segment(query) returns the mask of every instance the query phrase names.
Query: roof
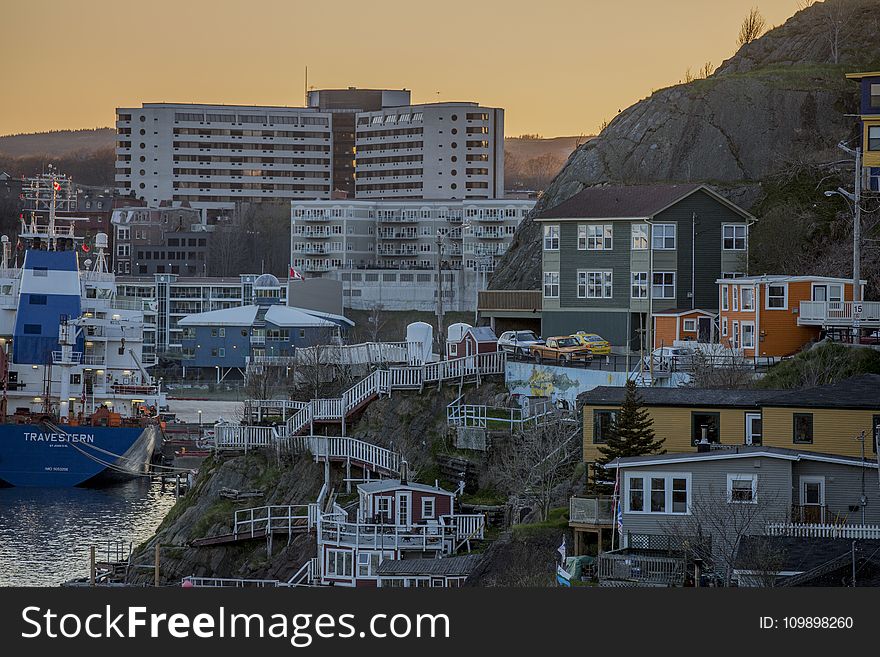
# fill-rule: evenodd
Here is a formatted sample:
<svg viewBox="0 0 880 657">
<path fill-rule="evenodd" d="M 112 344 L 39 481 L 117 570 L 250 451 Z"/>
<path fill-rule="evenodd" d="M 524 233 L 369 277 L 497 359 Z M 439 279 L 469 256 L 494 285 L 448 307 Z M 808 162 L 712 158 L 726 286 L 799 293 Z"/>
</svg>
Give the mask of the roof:
<svg viewBox="0 0 880 657">
<path fill-rule="evenodd" d="M 407 488 L 413 490 L 425 492 L 431 492 L 450 496 L 454 494 L 441 488 L 412 482 L 405 483 L 401 483 L 400 479 L 386 479 L 360 484 L 358 486 L 359 491 L 369 494 Z"/>
<path fill-rule="evenodd" d="M 846 555 L 851 558 L 853 547 L 853 540 L 840 538 L 815 538 L 780 536 L 757 536 L 747 535 L 741 537 L 734 561 L 734 568 L 738 570 L 749 570 L 754 567 L 749 555 L 759 552 L 769 551 L 781 557 L 781 563 L 776 566 L 780 572 L 797 573 L 809 571 Z M 858 540 L 857 544 L 862 553 L 880 549 L 880 540 L 873 539 L 869 540 Z"/>
<path fill-rule="evenodd" d="M 716 461 L 749 458 L 769 458 L 790 461 L 812 461 L 857 467 L 878 468 L 878 463 L 873 460 L 864 461 L 860 458 L 766 446 L 736 445 L 726 449 L 719 449 L 706 452 L 692 452 L 659 454 L 620 458 L 604 467 L 611 468 L 624 468 L 677 463 Z"/>
<path fill-rule="evenodd" d="M 380 576 L 416 576 L 420 575 L 439 576 L 458 576 L 470 575 L 482 559 L 484 555 L 476 554 L 468 554 L 453 557 L 394 560 L 383 560 L 376 573 Z"/>
<path fill-rule="evenodd" d="M 333 322 L 342 324 L 343 323 L 352 326 L 356 325 L 354 321 L 344 316 L 300 307 L 299 309 L 309 314 L 319 318 L 327 319 Z"/>
<path fill-rule="evenodd" d="M 653 312 L 653 316 L 681 316 L 694 313 L 714 317 L 718 315 L 718 313 L 713 311 L 696 308 L 675 308 L 666 310 Z"/>
<path fill-rule="evenodd" d="M 851 377 L 836 383 L 808 388 L 785 391 L 778 391 L 762 401 L 763 406 L 786 407 L 854 408 L 875 409 L 880 411 L 880 374 L 863 374 Z"/>
<path fill-rule="evenodd" d="M 640 387 L 638 391 L 645 404 L 651 406 L 723 407 L 756 407 L 763 398 L 776 391 L 752 389 L 728 389 L 677 387 Z M 601 386 L 578 395 L 578 405 L 621 405 L 625 395 L 625 386 Z"/>
<path fill-rule="evenodd" d="M 846 78 L 851 79 L 855 79 L 859 80 L 863 78 L 880 77 L 880 71 L 873 71 L 875 72 L 870 72 L 850 73 L 846 74 Z"/>
<path fill-rule="evenodd" d="M 269 306 L 264 319 L 269 323 L 281 327 L 335 327 L 336 323 L 326 319 L 317 316 L 312 312 L 305 309 L 286 306 L 286 305 L 277 304 Z"/>
<path fill-rule="evenodd" d="M 829 277 L 827 276 L 809 275 L 796 276 L 792 275 L 773 275 L 766 274 L 759 276 L 728 278 L 722 278 L 716 279 L 716 283 L 749 284 L 769 283 L 773 284 L 780 283 L 803 282 L 838 283 L 843 284 L 852 283 L 853 278 Z M 861 282 L 864 286 L 867 281 L 862 278 Z"/>
<path fill-rule="evenodd" d="M 472 327 L 466 331 L 466 333 L 472 335 L 477 342 L 497 342 L 498 339 L 493 330 L 489 327 Z"/>
<path fill-rule="evenodd" d="M 702 184 L 689 183 L 687 184 L 670 184 L 615 186 L 608 185 L 589 187 L 559 204 L 541 213 L 536 220 L 559 218 L 592 218 L 596 219 L 611 218 L 650 218 L 699 190 L 704 191 L 745 218 L 754 219 L 750 214 Z"/>
<path fill-rule="evenodd" d="M 243 306 L 211 311 L 193 314 L 182 317 L 178 322 L 178 326 L 252 326 L 256 318 L 258 309 L 256 305 Z"/>
<path fill-rule="evenodd" d="M 794 389 L 731 389 L 676 387 L 652 387 L 638 388 L 641 397 L 646 406 L 720 407 L 729 408 L 786 407 L 804 408 L 857 409 L 880 410 L 880 374 L 863 374 L 846 379 L 837 383 L 814 387 Z M 578 404 L 595 406 L 608 405 L 620 405 L 624 399 L 625 388 L 621 386 L 601 386 L 578 395 Z"/>
</svg>

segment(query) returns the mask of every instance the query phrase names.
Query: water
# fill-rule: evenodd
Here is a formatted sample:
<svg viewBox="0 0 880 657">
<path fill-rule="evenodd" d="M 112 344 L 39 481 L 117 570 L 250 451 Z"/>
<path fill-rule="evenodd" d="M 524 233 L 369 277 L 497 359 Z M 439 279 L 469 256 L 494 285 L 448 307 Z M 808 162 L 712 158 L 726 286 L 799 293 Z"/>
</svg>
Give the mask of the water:
<svg viewBox="0 0 880 657">
<path fill-rule="evenodd" d="M 73 488 L 0 488 L 0 586 L 56 586 L 69 579 L 89 576 L 89 545 L 101 541 L 121 539 L 136 546 L 151 536 L 175 501 L 172 487 L 160 493 L 160 483 L 138 478 L 115 486 L 99 489 Z"/>
</svg>

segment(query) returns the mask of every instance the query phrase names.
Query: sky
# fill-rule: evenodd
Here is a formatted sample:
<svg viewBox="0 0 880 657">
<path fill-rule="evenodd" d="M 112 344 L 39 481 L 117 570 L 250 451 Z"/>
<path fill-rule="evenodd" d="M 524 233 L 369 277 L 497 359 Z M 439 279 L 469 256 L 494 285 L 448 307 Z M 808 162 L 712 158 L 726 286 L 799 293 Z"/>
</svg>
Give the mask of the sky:
<svg viewBox="0 0 880 657">
<path fill-rule="evenodd" d="M 696 73 L 706 61 L 716 66 L 735 52 L 739 24 L 752 6 L 758 6 L 769 26 L 779 25 L 798 10 L 798 0 L 522 0 L 173 0 L 33 0 L 0 5 L 0 134 L 113 126 L 115 108 L 138 106 L 144 102 L 183 102 L 303 105 L 305 66 L 309 68 L 309 87 L 409 88 L 415 102 L 468 100 L 506 109 L 506 134 L 577 135 L 594 133 L 618 112 L 658 89 L 682 81 L 688 68 Z"/>
</svg>

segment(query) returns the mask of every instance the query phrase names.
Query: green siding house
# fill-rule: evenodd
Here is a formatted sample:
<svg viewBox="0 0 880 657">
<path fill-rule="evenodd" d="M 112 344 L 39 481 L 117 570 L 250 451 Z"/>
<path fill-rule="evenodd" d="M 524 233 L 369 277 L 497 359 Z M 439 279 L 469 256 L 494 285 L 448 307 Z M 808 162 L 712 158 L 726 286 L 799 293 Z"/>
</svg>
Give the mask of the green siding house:
<svg viewBox="0 0 880 657">
<path fill-rule="evenodd" d="M 537 217 L 542 227 L 542 332 L 545 337 L 568 334 L 581 330 L 598 333 L 616 345 L 637 347 L 646 327 L 649 313 L 674 309 L 696 308 L 718 311 L 717 277 L 735 277 L 746 273 L 749 227 L 755 217 L 702 184 L 660 184 L 633 186 L 600 186 L 588 188 Z"/>
</svg>

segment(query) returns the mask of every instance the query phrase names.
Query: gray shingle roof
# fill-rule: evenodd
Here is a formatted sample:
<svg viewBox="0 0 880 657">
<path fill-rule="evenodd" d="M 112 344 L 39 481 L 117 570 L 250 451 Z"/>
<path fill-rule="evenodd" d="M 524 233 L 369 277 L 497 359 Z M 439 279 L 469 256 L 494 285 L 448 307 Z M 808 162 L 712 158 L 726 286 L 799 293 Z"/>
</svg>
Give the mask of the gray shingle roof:
<svg viewBox="0 0 880 657">
<path fill-rule="evenodd" d="M 738 569 L 748 569 L 750 561 L 748 555 L 756 549 L 763 550 L 769 546 L 775 554 L 781 555 L 783 562 L 781 571 L 805 572 L 851 552 L 853 543 L 853 539 L 812 538 L 777 536 L 772 537 L 762 536 L 742 536 L 737 550 L 734 567 Z M 869 553 L 876 549 L 880 549 L 880 540 L 858 540 L 858 546 Z"/>
<path fill-rule="evenodd" d="M 470 554 L 453 557 L 394 560 L 385 560 L 379 565 L 378 576 L 417 576 L 421 575 L 442 576 L 469 575 L 476 567 L 483 557 L 479 554 Z"/>
<path fill-rule="evenodd" d="M 543 212 L 539 218 L 611 218 L 650 217 L 703 186 L 695 183 L 688 184 L 668 184 L 621 186 L 604 186 L 588 187 L 565 201 Z"/>
<path fill-rule="evenodd" d="M 814 407 L 833 408 L 855 408 L 880 409 L 880 375 L 874 374 L 865 374 L 848 378 L 837 383 L 802 389 L 777 392 L 763 401 L 764 405 L 772 406 Z"/>
</svg>

